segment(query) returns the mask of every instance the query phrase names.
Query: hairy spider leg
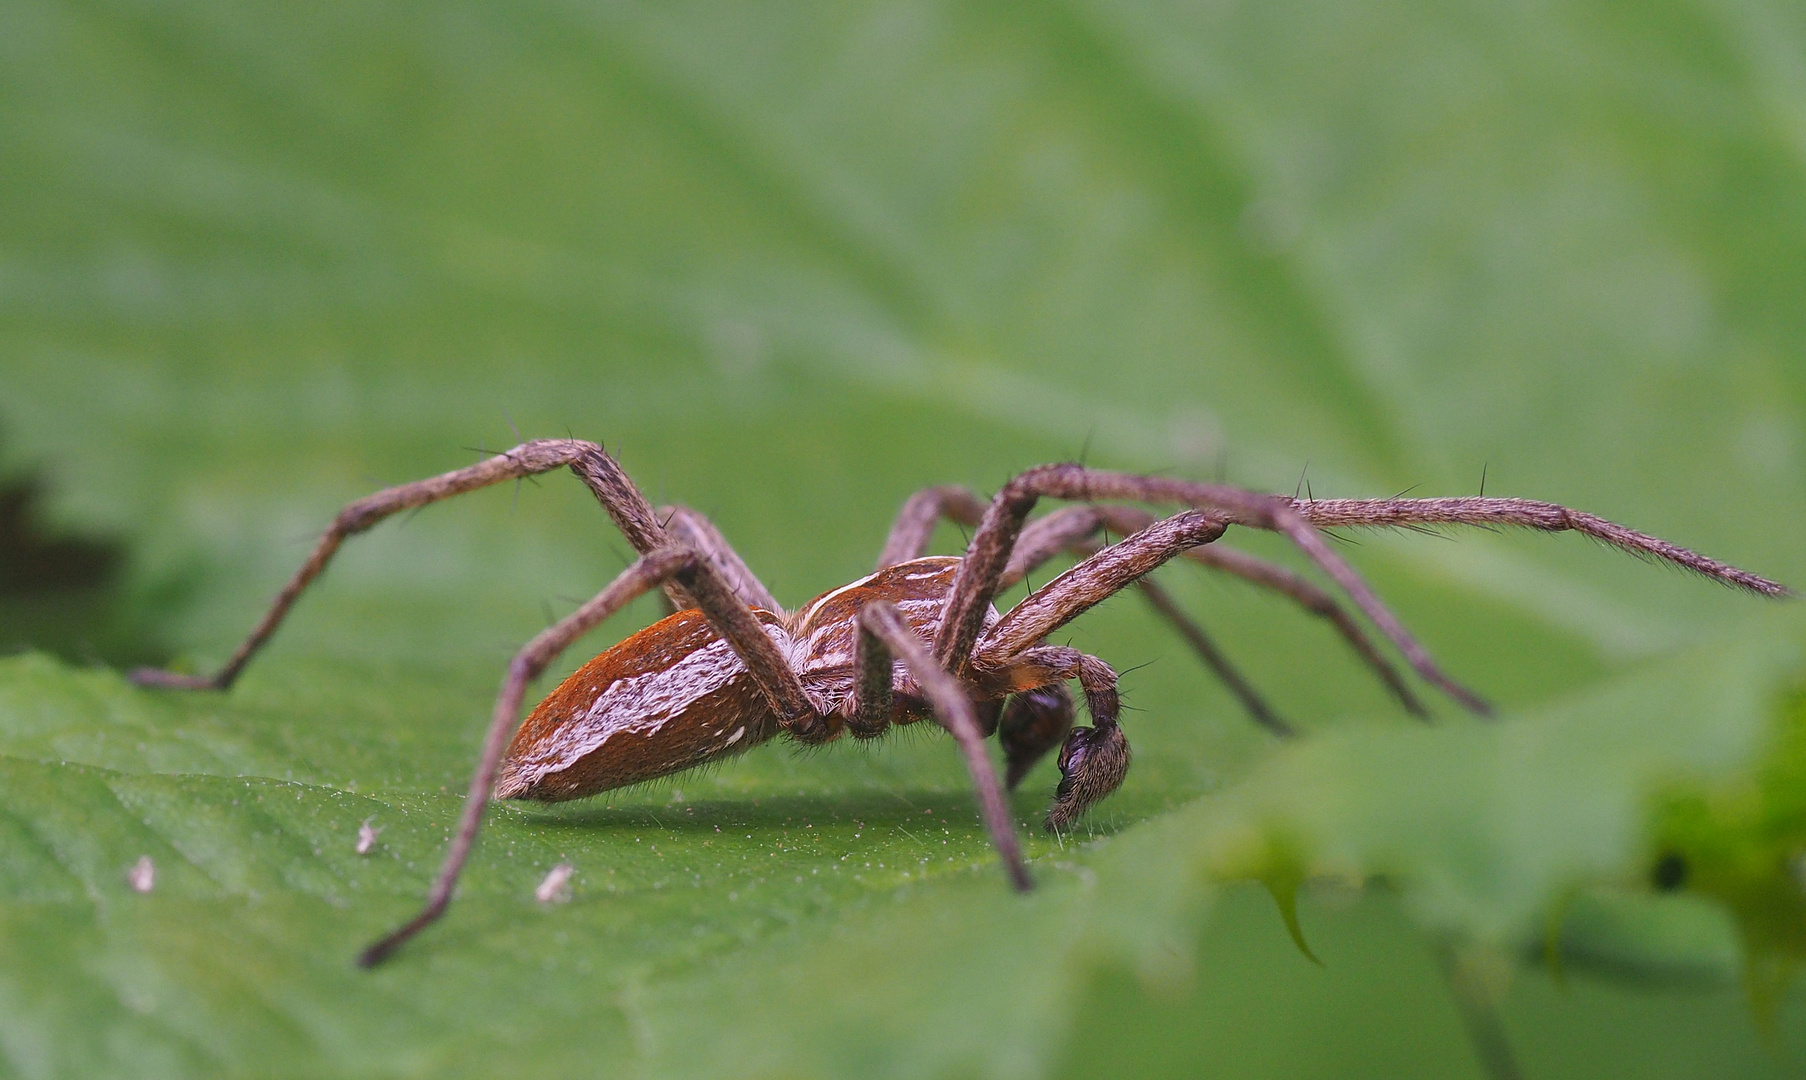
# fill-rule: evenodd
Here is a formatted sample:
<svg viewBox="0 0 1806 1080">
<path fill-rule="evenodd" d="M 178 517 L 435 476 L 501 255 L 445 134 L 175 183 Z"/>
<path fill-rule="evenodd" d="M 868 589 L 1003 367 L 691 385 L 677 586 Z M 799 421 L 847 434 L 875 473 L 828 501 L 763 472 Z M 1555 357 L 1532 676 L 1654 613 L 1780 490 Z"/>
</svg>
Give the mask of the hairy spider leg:
<svg viewBox="0 0 1806 1080">
<path fill-rule="evenodd" d="M 937 634 L 936 658 L 960 674 L 971 664 L 971 651 L 982 631 L 982 620 L 1030 510 L 1044 496 L 1084 502 L 1115 500 L 1178 503 L 1206 513 L 1220 534 L 1233 523 L 1282 533 L 1329 574 L 1408 659 L 1421 676 L 1475 712 L 1487 714 L 1491 709 L 1483 700 L 1445 675 L 1425 650 L 1347 562 L 1331 550 L 1293 502 L 1226 486 L 1094 470 L 1071 463 L 1034 468 L 1013 478 L 996 494 L 971 542 Z M 1192 546 L 1199 546 L 1217 538 L 1212 536 Z"/>
<path fill-rule="evenodd" d="M 1059 554 L 1088 556 L 1103 547 L 1093 539 L 1107 526 L 1126 536 L 1147 524 L 1124 528 L 1120 511 L 1136 512 L 1127 508 L 1089 504 L 1062 508 L 1026 524 L 1018 537 L 997 588 L 1007 589 Z M 1294 728 L 1277 714 L 1196 620 L 1187 614 L 1150 576 L 1136 583 L 1138 590 L 1154 611 L 1167 621 L 1242 705 L 1253 721 L 1282 738 L 1297 734 Z"/>
<path fill-rule="evenodd" d="M 1090 555 L 1025 600 L 987 629 L 969 651 L 972 678 L 1016 678 L 1024 663 L 1053 651 L 1042 643 L 1048 635 L 1089 608 L 1142 578 L 1170 559 L 1221 536 L 1226 527 L 1217 516 L 1194 509 L 1154 523 L 1119 542 Z M 1115 719 L 1114 673 L 1109 676 L 1109 699 L 1101 705 L 1093 689 L 1100 681 L 1097 671 L 1086 684 L 1084 667 L 1075 668 L 1085 686 L 1096 726 L 1071 730 L 1058 758 L 1062 779 L 1046 823 L 1053 829 L 1067 828 L 1085 809 L 1117 788 L 1125 777 L 1130 757 L 1128 744 Z"/>
<path fill-rule="evenodd" d="M 893 656 L 901 660 L 931 704 L 937 720 L 957 741 L 976 791 L 983 820 L 1014 887 L 1022 892 L 1033 888 L 1004 795 L 983 744 L 985 736 L 968 695 L 955 678 L 934 662 L 931 653 L 893 604 L 883 600 L 867 603 L 858 614 L 859 637 L 856 652 L 858 668 L 853 715 L 868 728 L 890 714 Z"/>
<path fill-rule="evenodd" d="M 367 530 L 391 515 L 495 484 L 567 467 L 583 481 L 641 557 L 589 602 L 532 640 L 511 663 L 451 847 L 422 911 L 414 919 L 364 952 L 360 960 L 367 966 L 381 960 L 443 912 L 476 835 L 510 731 L 516 726 L 525 686 L 574 640 L 642 592 L 662 587 L 670 601 L 682 608 L 699 607 L 713 630 L 738 653 L 761 694 L 780 722 L 806 733 L 822 725 L 788 660 L 762 630 L 746 598 L 769 599 L 769 595 L 703 516 L 682 509 L 671 516 L 681 536 L 698 542 L 703 551 L 673 544 L 648 501 L 614 460 L 597 444 L 580 440 L 536 440 L 468 467 L 380 491 L 348 505 L 335 517 L 311 553 L 228 663 L 211 678 L 141 668 L 130 677 L 141 685 L 186 689 L 227 689 L 281 623 L 301 593 L 320 575 L 346 538 Z"/>
<path fill-rule="evenodd" d="M 967 527 L 976 527 L 982 519 L 986 505 L 985 501 L 963 487 L 950 485 L 923 489 L 908 498 L 898 512 L 878 560 L 876 569 L 882 569 L 926 555 L 935 526 L 944 518 Z"/>
<path fill-rule="evenodd" d="M 263 617 L 223 667 L 211 677 L 197 677 L 147 667 L 134 670 L 129 677 L 139 685 L 186 689 L 227 689 L 278 628 L 302 592 L 322 573 L 346 538 L 368 530 L 391 515 L 509 480 L 521 479 L 567 466 L 587 485 L 636 552 L 643 555 L 669 542 L 649 503 L 611 457 L 598 445 L 585 440 L 533 440 L 476 464 L 419 481 L 387 488 L 346 505 L 329 525 L 304 563 L 285 585 Z M 692 600 L 673 584 L 671 600 L 681 607 L 695 606 Z"/>
<path fill-rule="evenodd" d="M 1046 822 L 1049 829 L 1066 829 L 1094 803 L 1116 790 L 1126 775 L 1130 759 L 1129 745 L 1117 721 L 1116 676 L 1101 662 L 1070 650 L 1041 644 L 1049 634 L 1084 611 L 1141 578 L 1177 554 L 1218 538 L 1226 527 L 1216 517 L 1191 510 L 1155 524 L 1088 557 L 1006 613 L 968 650 L 971 678 L 1006 678 L 1016 681 L 1025 665 L 1066 657 L 1064 674 L 1079 676 L 1095 726 L 1073 728 L 1067 736 L 1058 760 L 1062 778 Z M 1026 626 L 1040 630 L 1032 639 L 1022 633 L 999 634 L 1006 627 Z M 1039 617 L 1052 604 L 1062 618 Z M 1028 618 L 1017 618 L 1027 608 Z"/>
<path fill-rule="evenodd" d="M 1286 568 L 1233 548 L 1214 543 L 1181 552 L 1187 560 L 1240 577 L 1251 583 L 1280 593 L 1333 625 L 1359 657 L 1377 675 L 1409 713 L 1427 719 L 1428 710 L 1351 615 L 1321 588 Z M 1157 519 L 1141 508 L 1106 503 L 1065 507 L 1027 523 L 1013 549 L 998 588 L 1007 588 L 1060 551 L 1087 556 L 1099 549 L 1093 538 L 1106 528 L 1125 537 L 1145 529 Z M 1136 583 L 1152 607 L 1163 612 L 1200 655 L 1241 698 L 1254 719 L 1282 735 L 1294 733 L 1268 709 L 1225 660 L 1220 667 L 1211 657 L 1215 646 L 1201 628 L 1185 616 L 1150 576 Z M 1281 732 L 1272 721 L 1288 729 Z"/>
<path fill-rule="evenodd" d="M 937 635 L 937 658 L 970 664 L 981 631 L 987 651 L 1025 648 L 1071 617 L 1061 608 L 1085 609 L 1100 600 L 1086 574 L 1067 575 L 1062 589 L 1045 588 L 987 632 L 981 623 L 1029 510 L 1042 495 L 1082 501 L 1127 500 L 1189 504 L 1204 512 L 1221 529 L 1237 524 L 1282 533 L 1323 569 L 1404 654 L 1418 674 L 1476 712 L 1490 712 L 1484 701 L 1447 677 L 1362 578 L 1324 543 L 1315 526 L 1510 525 L 1549 531 L 1578 531 L 1633 553 L 1656 557 L 1722 582 L 1770 597 L 1790 595 L 1785 586 L 1617 524 L 1554 504 L 1518 499 L 1484 498 L 1345 500 L 1304 500 L 1259 494 L 1225 486 L 1101 471 L 1069 464 L 1044 466 L 1018 475 L 995 497 L 971 543 Z M 1112 558 L 1120 543 L 1077 566 Z"/>
<path fill-rule="evenodd" d="M 899 511 L 879 560 L 879 569 L 925 554 L 935 525 L 941 517 L 969 527 L 981 523 L 986 503 L 964 487 L 942 486 L 922 490 L 909 498 Z M 1082 543 L 1104 526 L 1106 507 L 1068 507 L 1028 524 L 1019 540 L 1009 566 L 998 585 L 999 591 L 1017 583 L 1039 565 L 1063 552 L 1088 554 Z M 1141 583 L 1143 595 L 1157 613 L 1168 621 L 1226 686 L 1235 694 L 1256 722 L 1281 735 L 1294 734 L 1289 724 L 1279 718 L 1202 629 L 1151 581 Z M 1025 772 L 1037 757 L 1025 743 L 1018 746 L 1018 754 L 1026 764 L 1013 760 L 1011 769 Z M 1137 529 L 1122 529 L 1125 535 Z"/>
<path fill-rule="evenodd" d="M 480 826 L 510 736 L 517 726 L 526 687 L 573 642 L 643 593 L 675 580 L 696 600 L 711 628 L 731 646 L 744 663 L 781 724 L 806 726 L 818 720 L 798 678 L 749 607 L 729 588 L 709 559 L 686 547 L 670 546 L 643 555 L 593 598 L 525 645 L 510 663 L 450 847 L 422 910 L 412 919 L 362 952 L 358 961 L 366 967 L 379 963 L 444 912 Z"/>
<path fill-rule="evenodd" d="M 1305 500 L 1280 498 L 1304 519 L 1316 527 L 1415 527 L 1442 525 L 1490 527 L 1509 526 L 1549 532 L 1576 531 L 1633 555 L 1657 558 L 1738 589 L 1773 598 L 1794 596 L 1793 591 L 1781 584 L 1666 541 L 1597 516 L 1553 503 L 1517 498 L 1483 497 L 1451 497 L 1404 499 L 1339 499 Z"/>
<path fill-rule="evenodd" d="M 1003 668 L 1012 658 L 1039 644 L 1047 635 L 1181 553 L 1222 534 L 1224 525 L 1214 516 L 1194 509 L 1162 520 L 1081 560 L 1005 613 L 969 650 L 970 661 L 978 671 Z"/>
<path fill-rule="evenodd" d="M 1100 471 L 1069 464 L 1044 466 L 1014 477 L 992 500 L 959 568 L 935 639 L 936 659 L 962 679 L 976 672 L 1002 671 L 1061 625 L 1185 551 L 1215 542 L 1233 523 L 1282 533 L 1323 569 L 1405 655 L 1419 675 L 1477 713 L 1491 714 L 1486 702 L 1446 676 L 1364 580 L 1326 545 L 1314 525 L 1511 524 L 1551 531 L 1577 530 L 1631 552 L 1658 557 L 1717 580 L 1766 595 L 1788 595 L 1780 585 L 1642 533 L 1553 504 L 1511 499 L 1332 500 L 1324 503 L 1262 495 L 1224 486 Z M 988 629 L 983 623 L 1032 508 L 1042 495 L 1092 503 L 1109 499 L 1190 504 L 1197 508 L 1160 521 L 1088 558 L 1018 605 Z M 1106 733 L 1101 722 L 1094 732 L 1075 728 L 1061 754 L 1062 783 L 1050 826 L 1070 807 L 1072 817 L 1120 783 L 1121 773 L 1111 749 L 1093 753 L 1096 736 Z M 1127 745 L 1122 743 L 1121 768 L 1126 769 Z"/>
<path fill-rule="evenodd" d="M 657 508 L 657 517 L 672 540 L 696 551 L 712 564 L 720 578 L 749 606 L 770 611 L 782 618 L 787 615 L 786 609 L 780 604 L 706 516 L 699 511 L 680 505 Z"/>
</svg>

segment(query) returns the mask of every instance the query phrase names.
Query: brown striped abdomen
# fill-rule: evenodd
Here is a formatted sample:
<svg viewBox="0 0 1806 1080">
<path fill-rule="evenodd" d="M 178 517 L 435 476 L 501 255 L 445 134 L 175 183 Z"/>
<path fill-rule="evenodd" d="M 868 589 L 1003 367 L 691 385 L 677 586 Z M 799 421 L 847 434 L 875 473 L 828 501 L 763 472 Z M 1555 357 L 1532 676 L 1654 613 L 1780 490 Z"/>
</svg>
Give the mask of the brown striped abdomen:
<svg viewBox="0 0 1806 1080">
<path fill-rule="evenodd" d="M 624 640 L 578 669 L 531 712 L 509 746 L 495 789 L 496 797 L 556 801 L 581 797 L 686 770 L 764 742 L 779 732 L 779 724 L 736 652 L 709 627 L 700 610 L 679 612 Z M 754 608 L 755 616 L 793 664 L 817 710 L 829 723 L 810 741 L 834 739 L 843 731 L 839 710 L 853 686 L 858 611 L 876 599 L 891 602 L 925 643 L 932 641 L 960 559 L 935 556 L 899 564 L 816 598 L 784 625 L 775 614 Z M 927 713 L 913 680 L 899 665 L 893 678 L 897 697 L 892 722 L 907 723 Z M 982 717 L 995 723 L 996 702 L 979 702 Z M 999 618 L 993 609 L 987 615 L 987 628 Z"/>
<path fill-rule="evenodd" d="M 779 725 L 736 652 L 709 627 L 700 610 L 680 611 L 624 640 L 579 668 L 531 712 L 509 746 L 496 787 L 496 797 L 555 801 L 576 798 L 682 771 L 767 741 Z M 755 615 L 786 654 L 791 644 L 775 614 L 755 609 Z"/>
</svg>

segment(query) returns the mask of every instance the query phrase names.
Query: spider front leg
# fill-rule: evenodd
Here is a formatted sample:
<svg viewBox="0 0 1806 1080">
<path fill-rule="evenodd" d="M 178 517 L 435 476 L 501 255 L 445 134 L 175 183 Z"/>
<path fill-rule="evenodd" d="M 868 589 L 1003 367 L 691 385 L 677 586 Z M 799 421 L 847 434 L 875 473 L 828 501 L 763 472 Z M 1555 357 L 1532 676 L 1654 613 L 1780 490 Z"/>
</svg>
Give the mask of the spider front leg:
<svg viewBox="0 0 1806 1080">
<path fill-rule="evenodd" d="M 1090 539 L 1107 525 L 1127 535 L 1143 526 L 1124 528 L 1118 524 L 1124 514 L 1142 513 L 1125 507 L 1082 506 L 1066 508 L 1029 523 L 1018 540 L 997 586 L 1000 591 L 1014 585 L 1046 561 L 1064 552 L 1087 556 L 1098 548 Z M 943 518 L 969 527 L 981 524 L 986 504 L 970 491 L 954 485 L 921 490 L 906 501 L 898 514 L 878 562 L 878 570 L 924 555 L 936 523 Z M 1255 721 L 1283 738 L 1297 732 L 1272 709 L 1196 621 L 1189 617 L 1150 579 L 1139 585 L 1150 606 L 1192 646 L 1195 652 L 1240 701 Z M 1018 777 L 1044 752 L 1022 744 L 1011 764 Z M 1018 725 L 1029 725 L 1031 713 L 1019 710 L 1040 710 L 1033 699 L 1013 700 Z M 1058 711 L 1032 713 L 1050 723 Z M 1409 706 L 1416 706 L 1408 690 L 1400 689 Z M 1040 703 L 1053 710 L 1053 702 Z M 1384 659 L 1376 662 L 1385 670 Z"/>
<path fill-rule="evenodd" d="M 1360 626 L 1328 593 L 1289 569 L 1214 542 L 1181 552 L 1186 559 L 1230 574 L 1287 597 L 1308 612 L 1329 621 L 1360 659 L 1376 674 L 1409 713 L 1427 719 L 1429 712 Z M 1015 544 L 998 588 L 1007 588 L 1059 553 L 1088 557 L 1101 549 L 1095 538 L 1106 529 L 1128 538 L 1158 520 L 1147 511 L 1123 505 L 1095 504 L 1063 508 L 1026 524 Z M 1135 582 L 1150 606 L 1164 616 L 1244 705 L 1252 719 L 1283 737 L 1297 734 L 1288 723 L 1275 715 L 1194 620 L 1190 619 L 1150 576 Z"/>
<path fill-rule="evenodd" d="M 1421 676 L 1477 713 L 1490 714 L 1487 703 L 1443 673 L 1426 651 L 1356 572 L 1332 550 L 1292 501 L 1225 486 L 1094 470 L 1079 465 L 1063 464 L 1038 467 L 1015 477 L 993 498 L 974 536 L 946 604 L 935 643 L 936 657 L 962 675 L 983 627 L 984 617 L 1029 513 L 1042 496 L 1089 502 L 1124 500 L 1188 504 L 1197 508 L 1197 522 L 1214 526 L 1214 535 L 1205 528 L 1189 546 L 1201 546 L 1215 540 L 1233 523 L 1282 533 L 1332 577 L 1406 657 Z M 1126 579 L 1124 585 L 1159 566 L 1160 558 Z M 1016 641 L 1019 649 L 1039 637 Z"/>
<path fill-rule="evenodd" d="M 859 634 L 855 718 L 848 723 L 870 730 L 890 713 L 893 656 L 901 660 L 931 705 L 939 722 L 958 742 L 978 797 L 981 815 L 1015 888 L 1022 892 L 1033 888 L 1004 796 L 985 750 L 983 730 L 968 695 L 956 679 L 939 666 L 896 607 L 885 601 L 875 601 L 862 608 L 858 616 Z"/>
<path fill-rule="evenodd" d="M 1420 676 L 1477 713 L 1489 715 L 1491 706 L 1442 672 L 1424 648 L 1356 572 L 1327 545 L 1316 526 L 1509 525 L 1547 531 L 1577 531 L 1634 554 L 1655 557 L 1725 583 L 1768 597 L 1792 595 L 1785 586 L 1654 537 L 1567 507 L 1524 499 L 1484 498 L 1304 500 L 1260 494 L 1226 486 L 1089 469 L 1077 464 L 1043 466 L 1016 476 L 993 499 L 971 543 L 947 603 L 935 643 L 937 658 L 962 672 L 983 628 L 984 616 L 1029 511 L 1042 496 L 1089 502 L 1124 500 L 1186 504 L 1204 512 L 1221 530 L 1233 524 L 1281 533 L 1323 570 L 1400 650 Z M 1011 635 L 1017 648 L 1037 640 L 1063 619 L 1046 605 L 1035 617 L 1017 619 Z M 1042 593 L 1011 612 L 1016 616 Z M 1142 569 L 1125 579 L 1131 582 L 1148 570 Z M 1002 632 L 1001 623 L 987 637 Z"/>
</svg>

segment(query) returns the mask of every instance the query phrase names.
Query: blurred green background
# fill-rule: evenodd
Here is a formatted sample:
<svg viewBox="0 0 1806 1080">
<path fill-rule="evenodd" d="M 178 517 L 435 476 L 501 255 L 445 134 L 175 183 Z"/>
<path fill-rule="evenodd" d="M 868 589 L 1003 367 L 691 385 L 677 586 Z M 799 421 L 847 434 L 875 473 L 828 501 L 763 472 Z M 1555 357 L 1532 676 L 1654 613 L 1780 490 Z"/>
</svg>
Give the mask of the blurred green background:
<svg viewBox="0 0 1806 1080">
<path fill-rule="evenodd" d="M 777 744 L 715 770 L 572 807 L 497 807 L 449 919 L 375 974 L 351 969 L 354 949 L 411 911 L 439 857 L 497 680 L 513 648 L 622 568 L 628 548 L 569 477 L 466 497 L 355 541 L 228 697 L 133 690 L 116 671 L 136 661 L 219 664 L 342 502 L 536 435 L 600 439 L 653 496 L 706 510 L 780 598 L 794 605 L 867 570 L 902 499 L 934 482 L 992 490 L 1017 469 L 1056 458 L 1335 496 L 1507 493 L 1576 504 L 1797 585 L 1806 575 L 1806 8 L 1780 2 L 1274 3 L 218 3 L 7 0 L 0 11 L 0 639 L 0 955 L 0 1072 L 20 1076 L 1189 1076 L 1784 1076 L 1806 1065 L 1806 1005 L 1785 978 L 1806 949 L 1799 885 L 1801 617 L 1567 537 L 1359 535 L 1346 551 L 1452 670 L 1505 708 L 1489 727 L 1438 701 L 1436 728 L 1414 727 L 1317 622 L 1238 584 L 1176 566 L 1162 577 L 1310 739 L 1275 745 L 1132 598 L 1102 606 L 1067 633 L 1124 671 L 1135 771 L 1078 836 L 1031 840 L 1039 892 L 1013 898 L 995 870 L 952 748 L 925 731 L 804 755 Z M 575 901 L 542 911 L 530 890 L 560 858 L 577 865 Z M 1254 878 L 1295 884 L 1311 964 Z M 1699 869 L 1679 890 L 1651 890 L 1651 866 L 1679 850 Z M 655 613 L 641 604 L 567 657 L 566 670 Z M 1015 803 L 1035 821 L 1056 777 L 1043 765 Z M 154 894 L 130 893 L 124 870 L 148 852 L 160 868 Z M 384 829 L 371 857 L 350 851 L 363 819 Z"/>
</svg>

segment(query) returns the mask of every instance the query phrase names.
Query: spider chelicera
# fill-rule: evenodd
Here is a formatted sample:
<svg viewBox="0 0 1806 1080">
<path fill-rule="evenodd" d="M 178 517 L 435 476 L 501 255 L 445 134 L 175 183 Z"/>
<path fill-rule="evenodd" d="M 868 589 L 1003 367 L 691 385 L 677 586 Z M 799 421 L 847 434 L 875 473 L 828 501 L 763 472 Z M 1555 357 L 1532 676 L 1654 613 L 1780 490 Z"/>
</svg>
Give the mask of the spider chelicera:
<svg viewBox="0 0 1806 1080">
<path fill-rule="evenodd" d="M 1423 715 L 1424 706 L 1357 623 L 1330 595 L 1292 571 L 1214 543 L 1235 525 L 1280 532 L 1332 579 L 1423 679 L 1477 714 L 1491 711 L 1483 700 L 1448 677 L 1318 530 L 1325 527 L 1471 525 L 1577 531 L 1638 555 L 1656 557 L 1757 594 L 1787 596 L 1784 586 L 1655 538 L 1559 505 L 1512 498 L 1297 499 L 1210 484 L 1052 464 L 1019 473 L 987 502 L 960 487 L 932 487 L 910 498 L 899 513 L 874 573 L 787 613 L 702 514 L 680 506 L 656 510 L 601 446 L 580 440 L 539 440 L 437 477 L 380 491 L 343 509 L 256 627 L 218 674 L 205 678 L 143 668 L 131 676 L 142 686 L 226 690 L 347 538 L 389 516 L 495 483 L 568 467 L 586 484 L 640 556 L 599 594 L 522 647 L 510 665 L 450 849 L 419 914 L 360 954 L 366 967 L 380 961 L 445 911 L 490 797 L 564 801 L 664 776 L 745 751 L 782 733 L 811 745 L 849 734 L 863 740 L 930 715 L 954 737 L 966 760 L 985 824 L 1015 888 L 1032 886 L 1002 793 L 1058 744 L 1061 778 L 1045 824 L 1062 830 L 1122 783 L 1131 758 L 1118 722 L 1117 674 L 1104 661 L 1046 638 L 1093 605 L 1134 584 L 1227 682 L 1255 719 L 1283 736 L 1291 729 L 1265 706 L 1209 641 L 1146 574 L 1180 555 L 1277 590 L 1331 621 L 1409 711 Z M 573 641 L 640 595 L 661 588 L 675 612 L 582 665 L 519 723 L 524 691 Z M 1081 560 L 1001 616 L 992 605 L 995 595 L 1062 552 Z M 931 533 L 943 517 L 975 529 L 962 557 L 924 557 Z M 1000 784 L 982 742 L 994 732 L 1002 745 L 1007 774 Z M 1073 679 L 1081 686 L 1093 726 L 1074 727 Z M 1031 521 L 1027 515 L 1043 496 L 1078 503 Z M 1188 506 L 1164 519 L 1124 502 Z"/>
</svg>

